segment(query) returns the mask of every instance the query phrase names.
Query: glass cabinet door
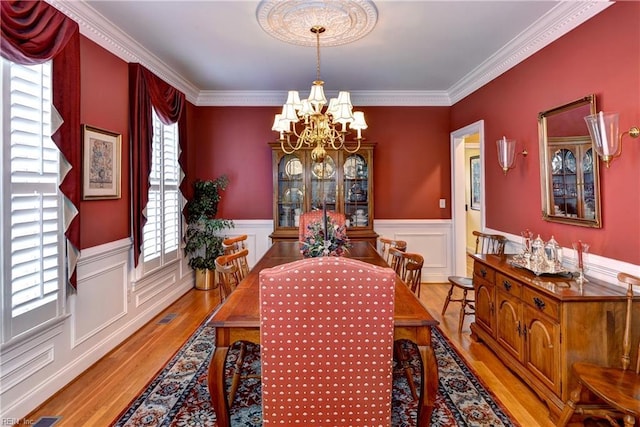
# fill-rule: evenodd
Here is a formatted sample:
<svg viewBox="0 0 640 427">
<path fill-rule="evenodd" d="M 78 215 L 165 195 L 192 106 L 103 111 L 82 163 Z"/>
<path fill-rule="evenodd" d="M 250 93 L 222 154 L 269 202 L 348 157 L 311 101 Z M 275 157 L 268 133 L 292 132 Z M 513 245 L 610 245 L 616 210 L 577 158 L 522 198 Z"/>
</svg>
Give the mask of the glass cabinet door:
<svg viewBox="0 0 640 427">
<path fill-rule="evenodd" d="M 337 191 L 337 161 L 335 153 L 329 153 L 323 163 L 318 163 L 312 162 L 310 166 L 311 170 L 310 178 L 311 188 L 311 205 L 310 210 L 323 210 L 323 202 L 325 202 L 327 211 L 336 211 Z"/>
<path fill-rule="evenodd" d="M 344 162 L 343 170 L 344 205 L 342 209 L 348 221 L 349 227 L 367 227 L 369 224 L 369 183 L 368 164 L 366 158 L 358 153 L 347 156 Z"/>
<path fill-rule="evenodd" d="M 576 154 L 573 151 L 565 148 L 561 148 L 554 151 L 551 157 L 552 171 L 554 210 L 554 214 L 559 216 L 578 217 L 578 191 Z"/>
<path fill-rule="evenodd" d="M 596 202 L 594 178 L 594 163 L 593 148 L 588 148 L 582 157 L 582 167 L 584 183 L 583 190 L 584 209 L 583 216 L 587 219 L 594 220 L 596 213 Z"/>
<path fill-rule="evenodd" d="M 277 220 L 280 227 L 298 227 L 298 221 L 300 213 L 304 211 L 304 193 L 305 189 L 304 182 L 304 170 L 303 159 L 295 154 L 284 155 L 279 161 L 278 168 L 278 195 Z"/>
<path fill-rule="evenodd" d="M 593 150 L 590 145 L 578 144 L 551 147 L 550 157 L 551 161 L 551 167 L 553 206 L 553 215 L 557 217 L 576 218 L 588 220 L 595 220 L 597 211 L 597 203 L 594 183 L 597 178 L 595 173 Z"/>
</svg>

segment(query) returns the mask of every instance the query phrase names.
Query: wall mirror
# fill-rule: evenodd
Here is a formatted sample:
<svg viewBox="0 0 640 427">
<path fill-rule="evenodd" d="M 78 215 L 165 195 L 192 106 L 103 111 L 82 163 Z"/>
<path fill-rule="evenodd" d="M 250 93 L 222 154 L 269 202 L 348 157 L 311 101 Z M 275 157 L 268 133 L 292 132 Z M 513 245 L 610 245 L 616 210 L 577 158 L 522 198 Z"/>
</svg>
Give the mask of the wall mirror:
<svg viewBox="0 0 640 427">
<path fill-rule="evenodd" d="M 539 126 L 541 173 L 542 214 L 544 220 L 582 226 L 600 228 L 601 221 L 599 174 L 599 163 L 584 117 L 595 113 L 595 95 L 591 95 L 540 113 L 538 117 Z"/>
</svg>

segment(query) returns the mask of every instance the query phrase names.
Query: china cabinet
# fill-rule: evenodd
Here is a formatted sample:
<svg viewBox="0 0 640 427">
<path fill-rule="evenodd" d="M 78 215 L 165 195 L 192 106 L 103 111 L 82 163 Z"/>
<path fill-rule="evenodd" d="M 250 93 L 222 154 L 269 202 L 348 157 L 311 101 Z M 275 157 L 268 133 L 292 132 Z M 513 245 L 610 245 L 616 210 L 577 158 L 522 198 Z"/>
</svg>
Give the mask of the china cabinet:
<svg viewBox="0 0 640 427">
<path fill-rule="evenodd" d="M 562 411 L 571 391 L 577 384 L 570 366 L 577 361 L 588 362 L 606 366 L 619 366 L 626 309 L 625 288 L 613 285 L 591 278 L 581 286 L 574 279 L 565 277 L 537 276 L 531 272 L 511 265 L 510 256 L 482 255 L 470 255 L 474 261 L 473 283 L 476 294 L 476 319 L 471 325 L 472 338 L 485 343 L 511 370 L 522 378 L 547 405 L 552 419 L 556 420 Z M 636 342 L 640 337 L 640 318 L 635 317 L 633 330 L 637 331 L 631 342 Z M 636 297 L 633 310 L 640 312 L 640 297 Z"/>
<path fill-rule="evenodd" d="M 273 184 L 273 207 L 274 231 L 270 236 L 272 241 L 295 240 L 299 239 L 299 216 L 304 212 L 323 209 L 323 202 L 327 209 L 345 214 L 347 221 L 347 234 L 351 240 L 366 240 L 375 245 L 377 236 L 373 229 L 374 210 L 373 189 L 373 152 L 375 144 L 370 142 L 363 142 L 357 153 L 351 153 L 341 150 L 327 150 L 328 155 L 323 163 L 316 163 L 311 158 L 311 149 L 304 148 L 289 154 L 283 152 L 279 142 L 269 143 L 272 150 Z"/>
</svg>

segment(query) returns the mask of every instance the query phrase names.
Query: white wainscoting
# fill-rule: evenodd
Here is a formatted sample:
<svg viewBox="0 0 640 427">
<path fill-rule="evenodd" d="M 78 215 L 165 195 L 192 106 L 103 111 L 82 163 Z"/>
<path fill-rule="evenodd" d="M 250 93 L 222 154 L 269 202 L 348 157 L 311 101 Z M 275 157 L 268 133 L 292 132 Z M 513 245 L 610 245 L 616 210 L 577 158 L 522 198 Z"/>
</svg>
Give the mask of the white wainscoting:
<svg viewBox="0 0 640 427">
<path fill-rule="evenodd" d="M 452 229 L 451 220 L 374 220 L 374 230 L 381 236 L 408 241 L 408 251 L 421 254 L 425 259 L 422 275 L 423 282 L 446 282 L 453 268 L 452 261 Z M 271 244 L 269 236 L 273 231 L 273 220 L 234 220 L 235 228 L 227 234 L 232 235 L 248 234 L 247 242 L 250 256 L 249 262 L 251 267 L 264 254 Z"/>
<path fill-rule="evenodd" d="M 182 259 L 136 283 L 132 282 L 132 245 L 129 238 L 118 241 L 82 250 L 77 268 L 78 286 L 77 293 L 67 297 L 67 316 L 54 324 L 33 332 L 27 340 L 2 349 L 2 365 L 0 387 L 0 419 L 21 419 L 109 352 L 164 309 L 193 287 L 193 273 Z"/>
<path fill-rule="evenodd" d="M 453 270 L 452 231 L 452 220 L 375 220 L 374 228 L 378 236 L 407 241 L 407 252 L 417 253 L 423 256 L 425 261 L 422 272 L 422 282 L 431 283 L 447 283 L 447 277 L 451 275 Z"/>
<path fill-rule="evenodd" d="M 253 267 L 256 263 L 264 254 L 271 245 L 271 240 L 269 236 L 273 233 L 273 221 L 269 219 L 267 220 L 234 220 L 234 228 L 226 233 L 230 236 L 247 235 L 247 239 L 246 244 L 249 251 L 248 260 L 249 266 Z"/>
<path fill-rule="evenodd" d="M 2 349 L 0 376 L 0 419 L 24 417 L 194 286 L 194 274 L 182 257 L 164 268 L 136 281 L 132 266 L 132 244 L 128 238 L 83 250 L 78 265 L 78 292 L 68 297 L 68 316 L 31 334 L 29 339 Z M 423 282 L 446 282 L 453 269 L 452 220 L 375 220 L 374 230 L 381 236 L 408 241 L 408 251 L 421 254 L 425 259 Z M 246 234 L 250 266 L 254 265 L 270 246 L 273 223 L 270 219 L 260 220 L 234 220 L 235 226 L 227 235 L 232 236 Z M 617 284 L 615 277 L 619 270 L 640 276 L 640 266 L 595 256 L 589 255 L 589 275 Z M 503 233 L 498 230 L 488 230 L 506 235 L 510 240 L 508 253 L 517 251 L 520 237 Z M 569 264 L 573 263 L 571 250 L 564 248 L 565 258 Z"/>
</svg>

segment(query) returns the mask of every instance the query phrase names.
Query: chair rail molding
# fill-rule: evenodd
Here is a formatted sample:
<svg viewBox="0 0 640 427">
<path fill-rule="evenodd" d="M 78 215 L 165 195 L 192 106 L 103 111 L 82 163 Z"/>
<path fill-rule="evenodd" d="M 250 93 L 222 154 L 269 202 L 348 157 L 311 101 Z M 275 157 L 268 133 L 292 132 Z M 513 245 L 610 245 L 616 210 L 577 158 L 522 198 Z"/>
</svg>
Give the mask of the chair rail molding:
<svg viewBox="0 0 640 427">
<path fill-rule="evenodd" d="M 622 272 L 634 275 L 640 276 L 640 265 L 637 265 L 589 253 L 585 263 L 585 275 L 602 280 L 609 283 L 626 288 L 626 286 L 619 283 L 617 279 L 617 273 Z M 513 254 L 522 252 L 521 236 L 493 229 L 487 229 L 485 232 L 501 234 L 508 238 L 508 241 L 505 250 L 505 254 Z M 574 249 L 570 247 L 562 247 L 562 252 L 563 264 L 570 270 L 575 269 L 577 264 L 577 257 Z"/>
</svg>

